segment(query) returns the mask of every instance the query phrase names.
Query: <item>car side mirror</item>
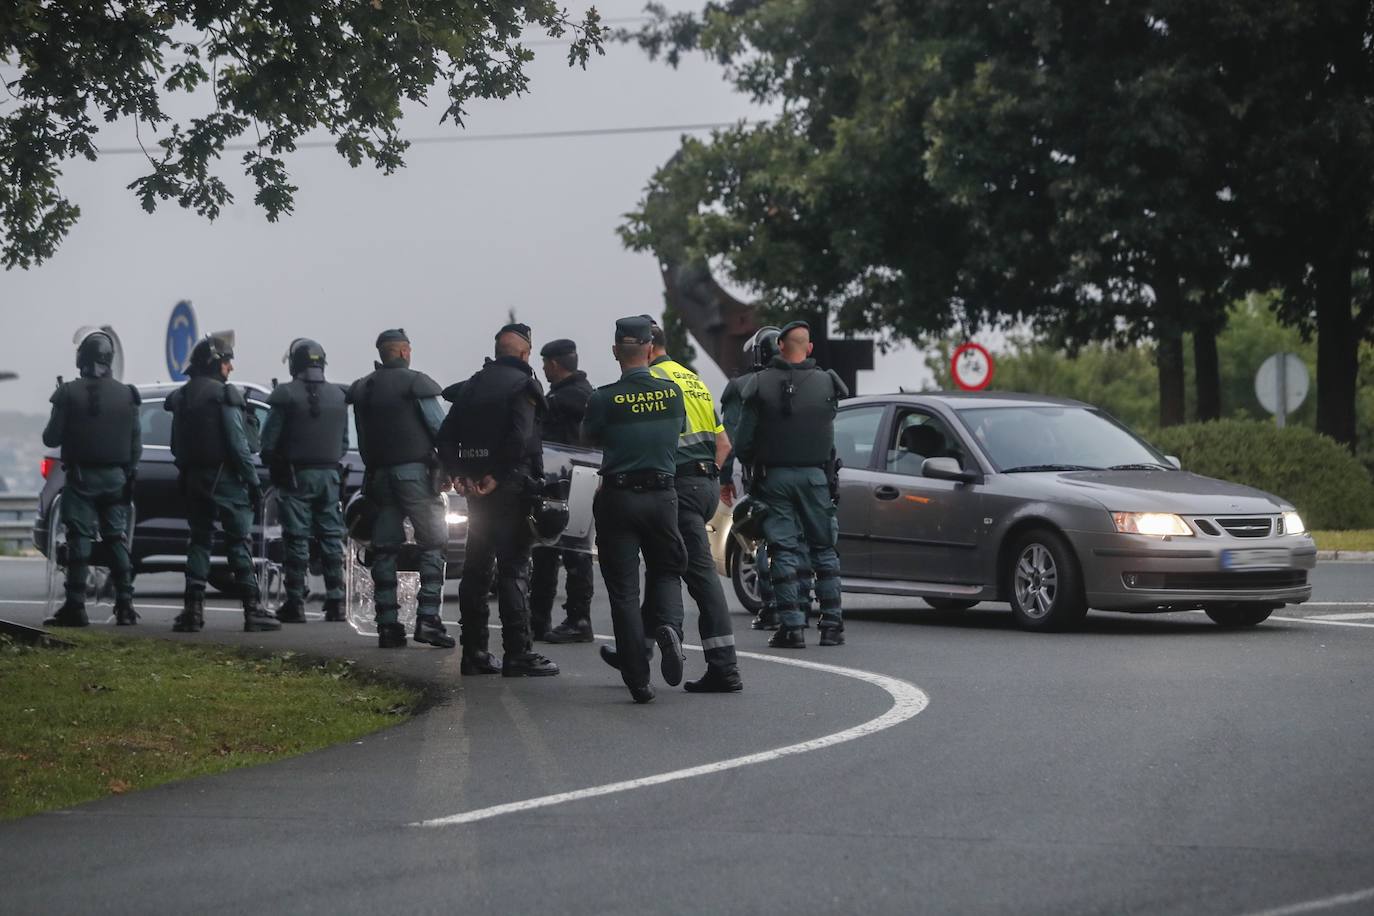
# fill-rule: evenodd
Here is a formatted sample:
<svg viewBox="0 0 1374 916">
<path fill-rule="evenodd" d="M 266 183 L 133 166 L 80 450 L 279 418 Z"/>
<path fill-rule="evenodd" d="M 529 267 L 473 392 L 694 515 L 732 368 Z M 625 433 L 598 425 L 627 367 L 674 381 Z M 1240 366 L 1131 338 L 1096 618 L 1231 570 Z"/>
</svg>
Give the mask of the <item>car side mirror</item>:
<svg viewBox="0 0 1374 916">
<path fill-rule="evenodd" d="M 1181 470 L 1182 468 L 1181 460 L 1178 456 L 1168 455 L 1165 460 L 1175 468 L 1173 469 Z"/>
<path fill-rule="evenodd" d="M 934 479 L 949 480 L 967 483 L 977 480 L 979 475 L 975 472 L 964 470 L 956 459 L 948 457 L 935 457 L 925 459 L 922 465 L 922 476 Z"/>
</svg>

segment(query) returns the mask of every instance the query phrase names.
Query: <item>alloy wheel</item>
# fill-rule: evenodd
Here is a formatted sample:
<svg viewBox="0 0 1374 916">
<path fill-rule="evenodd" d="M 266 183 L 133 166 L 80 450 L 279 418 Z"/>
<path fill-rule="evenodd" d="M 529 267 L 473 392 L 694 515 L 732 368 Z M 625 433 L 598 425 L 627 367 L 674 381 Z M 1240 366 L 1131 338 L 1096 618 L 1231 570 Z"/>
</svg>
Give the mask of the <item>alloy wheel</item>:
<svg viewBox="0 0 1374 916">
<path fill-rule="evenodd" d="M 1047 616 L 1054 607 L 1058 592 L 1058 570 L 1051 551 L 1041 543 L 1031 543 L 1023 550 L 1016 564 L 1014 578 L 1014 592 L 1019 607 L 1026 616 L 1033 619 L 1041 619 Z"/>
</svg>

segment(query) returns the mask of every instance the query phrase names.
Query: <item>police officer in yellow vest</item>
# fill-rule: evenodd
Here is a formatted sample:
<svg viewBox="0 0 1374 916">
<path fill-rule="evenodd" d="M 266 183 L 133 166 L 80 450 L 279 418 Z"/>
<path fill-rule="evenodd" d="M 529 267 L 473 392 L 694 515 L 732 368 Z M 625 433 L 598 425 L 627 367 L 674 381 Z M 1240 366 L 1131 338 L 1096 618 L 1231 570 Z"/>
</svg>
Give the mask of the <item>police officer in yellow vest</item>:
<svg viewBox="0 0 1374 916">
<path fill-rule="evenodd" d="M 655 323 L 652 329 L 650 372 L 656 377 L 674 382 L 682 392 L 687 418 L 686 428 L 679 438 L 676 460 L 677 523 L 689 557 L 683 579 L 699 610 L 698 629 L 708 668 L 703 678 L 685 683 L 688 692 L 733 692 L 742 690 L 728 605 L 717 574 L 705 524 L 714 516 L 720 499 L 719 468 L 732 448 L 715 406 L 713 395 L 697 374 L 669 357 L 663 329 Z M 661 608 L 661 615 L 681 622 L 684 616 L 680 591 L 676 591 L 676 606 Z"/>
</svg>

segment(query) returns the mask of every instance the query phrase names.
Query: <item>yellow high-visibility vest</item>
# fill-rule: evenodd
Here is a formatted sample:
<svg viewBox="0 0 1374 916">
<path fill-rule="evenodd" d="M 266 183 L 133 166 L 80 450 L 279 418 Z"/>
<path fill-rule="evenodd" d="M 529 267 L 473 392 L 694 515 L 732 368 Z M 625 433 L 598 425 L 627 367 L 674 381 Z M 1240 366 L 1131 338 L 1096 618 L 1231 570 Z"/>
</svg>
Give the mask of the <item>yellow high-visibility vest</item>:
<svg viewBox="0 0 1374 916">
<path fill-rule="evenodd" d="M 679 440 L 678 457 L 679 463 L 698 460 L 715 460 L 716 435 L 725 431 L 716 409 L 713 395 L 698 375 L 679 363 L 670 359 L 664 359 L 649 366 L 653 376 L 674 382 L 682 392 L 687 415 L 687 426 Z"/>
</svg>

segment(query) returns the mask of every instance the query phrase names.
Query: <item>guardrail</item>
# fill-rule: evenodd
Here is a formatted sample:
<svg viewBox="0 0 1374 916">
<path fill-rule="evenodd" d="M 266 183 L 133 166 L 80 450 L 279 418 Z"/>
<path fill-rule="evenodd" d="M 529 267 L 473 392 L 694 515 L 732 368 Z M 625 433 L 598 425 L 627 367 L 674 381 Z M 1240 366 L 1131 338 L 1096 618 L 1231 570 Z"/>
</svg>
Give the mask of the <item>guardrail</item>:
<svg viewBox="0 0 1374 916">
<path fill-rule="evenodd" d="M 32 531 L 39 500 L 37 494 L 0 494 L 0 547 L 10 550 L 23 550 L 32 546 Z"/>
</svg>

